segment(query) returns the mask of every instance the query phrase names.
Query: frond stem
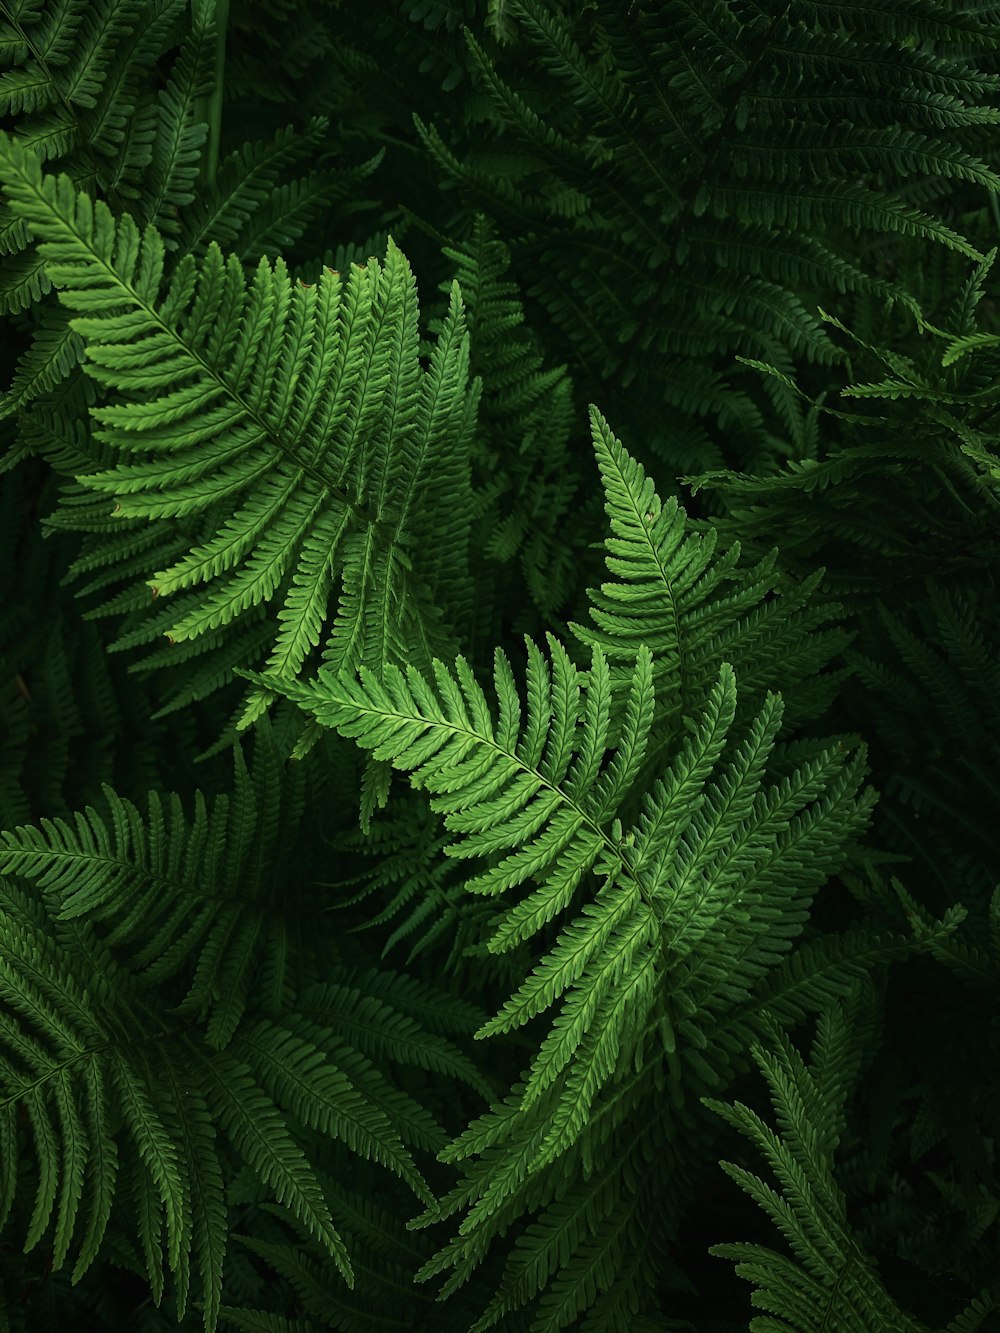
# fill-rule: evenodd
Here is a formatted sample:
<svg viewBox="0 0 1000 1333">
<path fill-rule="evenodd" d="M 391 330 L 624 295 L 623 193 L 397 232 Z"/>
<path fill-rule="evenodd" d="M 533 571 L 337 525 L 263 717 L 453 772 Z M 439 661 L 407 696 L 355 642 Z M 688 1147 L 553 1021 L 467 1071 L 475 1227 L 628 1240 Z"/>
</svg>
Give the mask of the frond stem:
<svg viewBox="0 0 1000 1333">
<path fill-rule="evenodd" d="M 198 98 L 195 104 L 195 119 L 206 122 L 209 130 L 205 154 L 202 159 L 200 173 L 202 181 L 210 186 L 214 186 L 219 162 L 226 42 L 229 12 L 229 0 L 214 0 L 215 22 L 215 43 L 212 91 L 210 95 Z M 198 0 L 192 0 L 192 13 L 195 9 Z"/>
</svg>

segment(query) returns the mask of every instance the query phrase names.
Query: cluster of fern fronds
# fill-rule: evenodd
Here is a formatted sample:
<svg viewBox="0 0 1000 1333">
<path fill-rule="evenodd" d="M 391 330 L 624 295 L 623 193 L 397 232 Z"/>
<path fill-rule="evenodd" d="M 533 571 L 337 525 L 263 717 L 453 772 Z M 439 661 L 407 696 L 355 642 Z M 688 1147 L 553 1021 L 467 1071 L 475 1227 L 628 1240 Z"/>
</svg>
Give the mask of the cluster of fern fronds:
<svg viewBox="0 0 1000 1333">
<path fill-rule="evenodd" d="M 977 0 L 388 0 L 0 0 L 0 1332 L 487 1333 L 922 1333 L 1000 1330 L 999 995 L 1000 987 L 1000 5 Z"/>
</svg>

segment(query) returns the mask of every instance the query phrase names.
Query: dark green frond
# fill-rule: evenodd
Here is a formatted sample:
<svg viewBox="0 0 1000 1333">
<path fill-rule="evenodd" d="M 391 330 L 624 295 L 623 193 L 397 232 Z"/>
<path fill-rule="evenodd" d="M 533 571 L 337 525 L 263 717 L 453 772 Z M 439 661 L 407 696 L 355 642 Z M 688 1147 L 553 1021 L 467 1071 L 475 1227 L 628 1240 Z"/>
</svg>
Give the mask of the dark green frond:
<svg viewBox="0 0 1000 1333">
<path fill-rule="evenodd" d="M 765 688 L 779 688 L 790 701 L 800 701 L 789 721 L 798 722 L 825 712 L 845 675 L 843 670 L 822 674 L 822 669 L 850 641 L 846 632 L 828 623 L 841 609 L 816 597 L 825 571 L 817 570 L 796 585 L 778 573 L 775 549 L 753 566 L 741 565 L 738 541 L 717 556 L 715 530 L 689 531 L 685 513 L 674 496 L 662 503 L 641 464 L 629 455 L 596 408 L 591 409 L 592 432 L 612 535 L 605 540 L 607 569 L 615 580 L 589 592 L 590 614 L 597 627 L 571 624 L 572 633 L 587 646 L 601 647 L 613 665 L 613 677 L 618 683 L 644 645 L 651 651 L 657 699 L 656 729 L 667 741 L 676 735 L 680 718 L 703 700 L 724 658 L 737 669 L 745 698 L 758 699 Z M 649 759 L 655 764 L 661 751 L 654 748 Z"/>
<path fill-rule="evenodd" d="M 472 371 L 490 387 L 481 402 L 474 457 L 483 483 L 483 516 L 477 526 L 483 554 L 491 561 L 507 562 L 519 554 L 524 581 L 536 606 L 549 614 L 563 604 L 570 590 L 574 555 L 582 546 L 577 523 L 566 522 L 580 481 L 568 447 L 572 416 L 571 385 L 564 365 L 545 369 L 537 338 L 525 325 L 516 285 L 506 278 L 511 255 L 485 217 L 477 215 L 470 238 L 460 247 L 444 247 L 444 253 L 457 267 L 456 275 L 463 293 L 470 336 Z M 476 593 L 485 593 L 487 566 Z"/>
<path fill-rule="evenodd" d="M 177 211 L 194 199 L 194 188 L 208 128 L 197 116 L 199 98 L 211 90 L 212 62 L 217 33 L 215 5 L 209 0 L 193 0 L 191 7 L 191 25 L 183 41 L 178 58 L 165 87 L 160 91 L 157 101 L 155 124 L 144 168 L 140 209 L 136 210 L 140 223 L 152 223 L 166 239 L 165 247 L 172 250 L 179 227 Z"/>
<path fill-rule="evenodd" d="M 749 451 L 763 444 L 764 421 L 751 385 L 731 373 L 732 354 L 833 364 L 841 356 L 818 317 L 817 302 L 848 291 L 915 308 L 922 294 L 865 261 L 883 235 L 916 252 L 938 245 L 977 260 L 982 251 L 950 224 L 947 209 L 921 198 L 921 185 L 960 181 L 994 193 L 1000 180 L 989 159 L 989 127 L 996 124 L 998 77 L 987 64 L 998 35 L 993 11 L 977 17 L 934 3 L 879 8 L 791 3 L 779 6 L 595 3 L 573 13 L 519 0 L 506 7 L 519 39 L 506 46 L 467 26 L 472 73 L 486 108 L 472 121 L 413 119 L 437 172 L 460 184 L 468 207 L 485 206 L 514 237 L 515 277 L 532 279 L 527 292 L 546 310 L 590 382 L 607 381 L 616 414 L 684 468 L 681 438 L 689 430 L 703 466 L 712 466 L 720 435 L 698 410 L 673 441 L 663 423 L 676 385 L 712 363 L 725 373 L 731 405 L 743 399 L 734 444 Z M 622 389 L 638 384 L 660 411 L 633 409 Z M 941 41 L 954 44 L 947 61 L 933 49 Z"/>
<path fill-rule="evenodd" d="M 724 1160 L 721 1167 L 768 1213 L 793 1250 L 793 1259 L 754 1244 L 730 1243 L 712 1246 L 710 1253 L 736 1261 L 738 1274 L 754 1283 L 752 1302 L 781 1318 L 752 1318 L 750 1328 L 756 1333 L 781 1328 L 806 1333 L 834 1327 L 857 1333 L 877 1328 L 898 1333 L 919 1333 L 927 1326 L 904 1313 L 881 1285 L 874 1262 L 863 1252 L 851 1232 L 844 1198 L 833 1175 L 833 1159 L 844 1125 L 844 1107 L 863 1056 L 864 1038 L 872 1033 L 871 1000 L 857 986 L 846 1003 L 820 1016 L 810 1064 L 806 1065 L 779 1026 L 771 1027 L 769 1051 L 755 1042 L 752 1056 L 766 1078 L 781 1132 L 778 1136 L 745 1104 L 726 1105 L 708 1097 L 702 1100 L 753 1142 L 766 1157 L 782 1188 L 781 1194 L 741 1166 Z"/>
<path fill-rule="evenodd" d="M 48 819 L 0 834 L 0 872 L 29 878 L 59 899 L 59 920 L 83 918 L 113 926 L 105 939 L 143 987 L 155 991 L 168 979 L 191 970 L 187 992 L 173 1011 L 206 1022 L 205 1038 L 211 1046 L 225 1047 L 239 1024 L 256 981 L 272 957 L 285 955 L 287 923 L 270 905 L 279 827 L 293 837 L 301 774 L 292 768 L 285 779 L 267 730 L 258 731 L 253 773 L 248 772 L 239 749 L 235 750 L 235 782 L 231 794 L 220 796 L 210 808 L 200 792 L 195 793 L 194 819 L 186 816 L 175 794 L 165 802 L 151 790 L 145 819 L 133 803 L 104 788 L 110 819 L 89 808 L 72 820 Z"/>
<path fill-rule="evenodd" d="M 342 1142 L 349 1152 L 397 1173 L 427 1205 L 434 1201 L 410 1150 L 438 1151 L 447 1137 L 423 1105 L 383 1073 L 387 1062 L 413 1065 L 490 1094 L 491 1087 L 443 1030 L 466 1033 L 483 1019 L 430 989 L 385 976 L 356 979 L 348 970 L 301 992 L 302 1008 L 280 974 L 292 952 L 272 897 L 278 831 L 287 836 L 301 811 L 294 785 L 281 780 L 273 751 L 262 732 L 252 775 L 238 758 L 234 791 L 208 808 L 199 795 L 193 822 L 184 821 L 176 796 L 164 805 L 153 792 L 146 821 L 132 804 L 107 791 L 112 818 L 106 826 L 94 811 L 2 834 L 2 872 L 33 883 L 31 898 L 3 880 L 1 988 L 8 1011 L 0 1030 L 0 1075 L 8 1120 L 23 1105 L 32 1134 L 37 1175 L 27 1248 L 54 1227 L 54 1266 L 75 1255 L 74 1281 L 94 1263 L 108 1227 L 133 1216 L 147 1279 L 163 1293 L 163 1240 L 182 1316 L 193 1260 L 204 1295 L 205 1328 L 213 1329 L 218 1315 L 228 1227 L 220 1131 L 270 1194 L 284 1204 L 351 1283 L 352 1263 L 309 1161 L 287 1124 Z M 180 1004 L 168 1004 L 170 978 L 181 972 L 194 979 Z M 1 1183 L 0 1212 L 9 1213 L 21 1182 L 8 1174 Z"/>
</svg>

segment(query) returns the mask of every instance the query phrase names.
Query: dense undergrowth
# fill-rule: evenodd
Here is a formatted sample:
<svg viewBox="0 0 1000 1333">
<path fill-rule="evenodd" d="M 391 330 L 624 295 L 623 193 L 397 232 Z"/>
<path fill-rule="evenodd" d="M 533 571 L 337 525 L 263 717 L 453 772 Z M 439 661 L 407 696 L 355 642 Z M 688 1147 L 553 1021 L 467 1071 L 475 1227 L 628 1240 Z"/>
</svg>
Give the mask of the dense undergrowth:
<svg viewBox="0 0 1000 1333">
<path fill-rule="evenodd" d="M 996 590 L 1000 536 L 1000 5 L 980 3 L 711 0 L 390 0 L 0 0 L 0 358 L 0 1329 L 518 1333 L 758 1333 L 1000 1329 L 996 1078 L 1000 981 L 1000 626 Z"/>
</svg>

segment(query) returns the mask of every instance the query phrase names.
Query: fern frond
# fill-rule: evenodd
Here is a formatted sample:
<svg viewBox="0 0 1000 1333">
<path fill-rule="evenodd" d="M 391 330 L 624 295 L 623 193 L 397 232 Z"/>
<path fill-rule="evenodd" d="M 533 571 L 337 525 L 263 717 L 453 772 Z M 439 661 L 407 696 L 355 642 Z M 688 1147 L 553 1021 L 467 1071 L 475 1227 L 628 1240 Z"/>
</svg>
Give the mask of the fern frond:
<svg viewBox="0 0 1000 1333">
<path fill-rule="evenodd" d="M 206 1329 L 213 1329 L 221 1288 L 221 1259 L 225 1244 L 225 1206 L 212 1126 L 221 1125 L 255 1171 L 306 1220 L 349 1278 L 349 1262 L 309 1167 L 274 1106 L 247 1069 L 163 1017 L 87 926 L 47 927 L 38 905 L 4 880 L 0 985 L 8 1011 L 3 1024 L 2 1110 L 24 1104 L 33 1133 L 39 1180 L 27 1246 L 36 1243 L 51 1224 L 58 1189 L 62 1200 L 55 1218 L 55 1253 L 61 1261 L 75 1244 L 74 1281 L 95 1261 L 113 1209 L 127 1209 L 129 1195 L 139 1207 L 138 1223 L 154 1293 L 162 1290 L 160 1229 L 165 1225 L 169 1267 L 177 1276 L 179 1308 L 183 1311 L 192 1246 L 206 1297 Z M 85 1177 L 86 1210 L 76 1208 L 81 1170 Z M 123 1188 L 116 1190 L 122 1135 L 129 1150 L 122 1155 Z M 58 1133 L 49 1117 L 50 1107 L 61 1111 Z"/>
<path fill-rule="evenodd" d="M 822 712 L 835 694 L 845 672 L 819 673 L 850 640 L 843 629 L 826 624 L 841 608 L 816 596 L 825 572 L 817 569 L 796 586 L 778 575 L 776 549 L 752 566 L 741 566 L 739 541 L 717 556 L 715 528 L 691 532 L 685 512 L 674 496 L 662 503 L 642 465 L 628 454 L 599 411 L 591 406 L 591 427 L 612 535 L 605 540 L 607 569 L 615 580 L 589 592 L 590 614 L 597 628 L 570 623 L 574 636 L 589 647 L 599 646 L 613 665 L 614 679 L 627 672 L 643 644 L 652 652 L 657 701 L 656 727 L 662 736 L 674 737 L 680 717 L 703 700 L 723 658 L 733 663 L 748 697 L 758 698 L 765 688 L 779 687 L 793 709 L 789 721 L 799 722 Z"/>
<path fill-rule="evenodd" d="M 10 35 L 17 38 L 13 53 L 19 66 L 5 74 L 0 100 L 0 107 L 7 115 L 20 113 L 27 116 L 18 127 L 22 141 L 36 145 L 45 158 L 66 153 L 86 125 L 85 111 L 94 111 L 99 105 L 121 44 L 133 37 L 146 5 L 140 0 L 101 0 L 89 5 L 80 0 L 61 0 L 46 6 L 43 14 L 28 8 L 8 17 Z"/>
<path fill-rule="evenodd" d="M 208 537 L 148 582 L 155 596 L 210 585 L 189 598 L 187 612 L 167 631 L 170 641 L 190 640 L 227 626 L 258 605 L 278 600 L 278 627 L 267 668 L 296 673 L 322 638 L 332 586 L 339 575 L 344 581 L 342 637 L 327 646 L 337 662 L 379 667 L 406 649 L 423 662 L 451 640 L 436 611 L 467 597 L 468 461 L 479 383 L 467 384 L 468 343 L 457 285 L 426 372 L 417 362 L 416 295 L 408 264 L 390 240 L 385 265 L 354 266 L 347 282 L 324 270 L 317 288 L 291 284 L 284 261 L 260 261 L 249 289 L 239 263 L 212 244 L 201 262 L 187 255 L 164 286 L 164 244 L 152 226 L 141 233 L 128 215 L 116 222 L 104 204 L 76 191 L 68 178 L 43 179 L 36 157 L 12 140 L 2 146 L 8 198 L 41 237 L 41 252 L 67 306 L 82 313 L 70 322 L 87 342 L 88 373 L 124 396 L 120 404 L 92 409 L 99 440 L 134 460 L 77 478 L 85 488 L 116 496 L 115 515 L 161 519 L 214 512 Z M 253 720 L 269 696 L 260 692 L 250 700 L 242 722 Z M 437 497 L 446 497 L 450 521 L 441 526 Z"/>
<path fill-rule="evenodd" d="M 267 899 L 278 830 L 284 817 L 286 834 L 293 834 L 299 783 L 294 769 L 282 783 L 274 742 L 263 729 L 257 733 L 253 771 L 248 771 L 239 748 L 235 749 L 235 780 L 231 795 L 221 795 L 210 809 L 200 791 L 195 794 L 195 818 L 187 819 L 176 795 L 163 802 L 157 792 L 150 792 L 145 820 L 135 805 L 105 786 L 109 820 L 90 809 L 69 821 L 54 818 L 0 833 L 0 873 L 28 877 L 60 899 L 59 919 L 114 923 L 105 940 L 115 951 L 127 951 L 129 968 L 140 985 L 153 990 L 198 959 L 187 995 L 173 1012 L 206 1021 L 205 1041 L 219 1049 L 227 1045 L 242 1018 L 258 972 L 287 948 L 284 922 L 269 911 Z"/>
<path fill-rule="evenodd" d="M 139 221 L 153 224 L 166 239 L 164 248 L 173 249 L 179 228 L 177 210 L 192 201 L 208 125 L 196 119 L 200 97 L 212 90 L 213 59 L 216 36 L 216 6 L 208 0 L 194 0 L 190 7 L 191 24 L 170 77 L 157 99 L 157 113 L 143 183 Z"/>
<path fill-rule="evenodd" d="M 783 934 L 801 931 L 805 903 L 830 868 L 840 842 L 865 822 L 872 800 L 855 801 L 861 767 L 831 749 L 766 792 L 760 785 L 780 719 L 780 700 L 769 696 L 748 737 L 712 782 L 736 712 L 733 669 L 724 663 L 685 749 L 647 798 L 639 825 L 624 832 L 618 813 L 641 767 L 654 712 L 651 653 L 640 645 L 625 700 L 615 698 L 604 652 L 595 646 L 590 672 L 581 674 L 551 635 L 549 661 L 528 641 L 527 712 L 523 714 L 509 662 L 498 649 L 493 670 L 497 715 L 461 657 L 453 673 L 436 661 L 434 685 L 413 669 L 388 668 L 381 681 L 363 668 L 359 679 L 322 672 L 313 686 L 285 680 L 276 687 L 318 719 L 406 773 L 456 835 L 446 854 L 493 862 L 465 883 L 469 892 L 498 895 L 534 881 L 536 888 L 500 915 L 488 946 L 499 953 L 540 932 L 569 906 L 590 871 L 603 881 L 524 982 L 477 1035 L 482 1038 L 513 1030 L 564 1000 L 515 1098 L 477 1123 L 447 1149 L 446 1161 L 503 1149 L 463 1227 L 465 1260 L 481 1252 L 479 1237 L 492 1209 L 575 1144 L 601 1091 L 615 1072 L 636 1058 L 648 1025 L 658 1026 L 666 1053 L 704 1045 L 700 1030 L 712 1009 L 745 998 L 757 977 L 777 960 L 776 919 L 761 909 L 780 898 Z M 709 964 L 708 940 L 725 918 L 733 951 L 715 975 L 718 998 L 694 1004 L 695 979 Z M 662 979 L 668 971 L 684 1000 L 683 1014 L 672 1019 Z M 621 709 L 621 730 L 612 756 L 608 739 L 610 717 Z M 747 894 L 760 901 L 756 915 L 740 905 Z"/>
<path fill-rule="evenodd" d="M 572 415 L 571 385 L 565 365 L 545 369 L 537 335 L 524 327 L 524 312 L 517 298 L 517 285 L 506 278 L 511 256 L 485 217 L 477 214 L 470 237 L 461 246 L 443 246 L 443 252 L 454 264 L 465 303 L 470 336 L 472 372 L 482 377 L 487 388 L 482 399 L 476 443 L 476 462 L 484 484 L 480 496 L 484 513 L 478 525 L 482 551 L 489 560 L 505 562 L 519 554 L 524 578 L 535 605 L 550 614 L 566 600 L 575 560 L 582 543 L 579 522 L 565 522 L 580 481 L 568 447 Z"/>
<path fill-rule="evenodd" d="M 833 1176 L 833 1158 L 844 1124 L 844 1106 L 858 1070 L 866 1027 L 857 1027 L 871 1001 L 856 985 L 845 1003 L 821 1015 L 808 1068 L 780 1027 L 772 1025 L 769 1050 L 755 1042 L 750 1053 L 766 1078 L 781 1130 L 780 1137 L 743 1103 L 728 1105 L 707 1097 L 701 1100 L 763 1150 L 782 1187 L 781 1195 L 743 1167 L 723 1160 L 722 1167 L 771 1217 L 794 1251 L 794 1260 L 757 1245 L 730 1243 L 711 1246 L 710 1253 L 737 1261 L 737 1273 L 756 1284 L 750 1300 L 776 1317 L 752 1318 L 749 1328 L 757 1333 L 783 1328 L 806 1333 L 837 1326 L 847 1333 L 864 1333 L 875 1327 L 899 1333 L 920 1333 L 926 1326 L 904 1313 L 882 1286 L 873 1263 L 851 1234 L 843 1195 Z"/>
<path fill-rule="evenodd" d="M 183 212 L 181 254 L 204 255 L 211 239 L 230 249 L 250 217 L 263 205 L 283 174 L 311 149 L 318 148 L 329 123 L 324 117 L 314 117 L 301 135 L 296 135 L 292 125 L 278 132 L 270 143 L 245 144 L 220 162 L 211 196 L 198 198 Z"/>
<path fill-rule="evenodd" d="M 34 6 L 5 7 L 11 41 L 6 48 L 15 67 L 4 74 L 0 101 L 20 142 L 34 147 L 44 160 L 58 159 L 79 185 L 104 193 L 116 206 L 124 199 L 142 199 L 139 187 L 157 124 L 155 99 L 141 86 L 159 59 L 171 48 L 184 0 L 98 0 L 60 0 L 39 12 Z M 13 256 L 0 270 L 0 302 L 7 310 L 33 306 L 39 323 L 21 356 L 10 392 L 2 401 L 0 414 L 6 415 L 47 393 L 68 375 L 81 360 L 82 344 L 69 327 L 68 313 L 41 299 L 51 288 L 22 220 L 0 205 L 0 247 Z"/>
<path fill-rule="evenodd" d="M 416 1195 L 428 1204 L 434 1198 L 403 1142 L 399 1129 L 425 1149 L 438 1148 L 444 1135 L 431 1116 L 411 1098 L 391 1086 L 364 1057 L 344 1046 L 329 1042 L 330 1018 L 325 1018 L 325 1030 L 294 1016 L 279 1024 L 265 1018 L 244 1026 L 233 1042 L 232 1055 L 255 1070 L 263 1088 L 278 1101 L 283 1101 L 297 1121 L 327 1137 L 341 1139 L 355 1155 L 381 1164 L 410 1185 Z"/>
<path fill-rule="evenodd" d="M 57 1269 L 76 1250 L 75 1281 L 93 1264 L 113 1217 L 140 1238 L 140 1271 L 160 1301 L 164 1288 L 163 1239 L 181 1318 L 194 1266 L 204 1293 L 205 1328 L 214 1329 L 219 1311 L 228 1224 L 220 1131 L 267 1192 L 281 1201 L 350 1285 L 354 1268 L 310 1160 L 287 1126 L 385 1167 L 430 1205 L 434 1199 L 410 1151 L 439 1152 L 447 1138 L 430 1111 L 383 1072 L 388 1062 L 417 1066 L 491 1096 L 492 1086 L 447 1034 L 467 1034 L 483 1021 L 481 1011 L 404 977 L 344 969 L 294 995 L 287 972 L 293 951 L 268 897 L 274 875 L 277 839 L 293 830 L 302 808 L 297 783 L 281 777 L 266 729 L 259 732 L 252 775 L 237 756 L 234 790 L 209 809 L 199 793 L 193 822 L 184 821 L 176 796 L 164 802 L 152 792 L 147 818 L 108 788 L 111 817 L 107 824 L 93 811 L 0 833 L 0 893 L 0 987 L 6 1008 L 0 1023 L 0 1130 L 22 1105 L 34 1140 L 37 1172 L 0 1175 L 0 1215 L 9 1213 L 17 1192 L 34 1176 L 35 1199 L 25 1241 L 29 1250 L 54 1226 L 54 1262 Z M 180 1003 L 171 1004 L 168 981 L 183 971 L 194 978 Z M 33 883 L 30 897 L 14 885 L 18 877 Z"/>
</svg>

